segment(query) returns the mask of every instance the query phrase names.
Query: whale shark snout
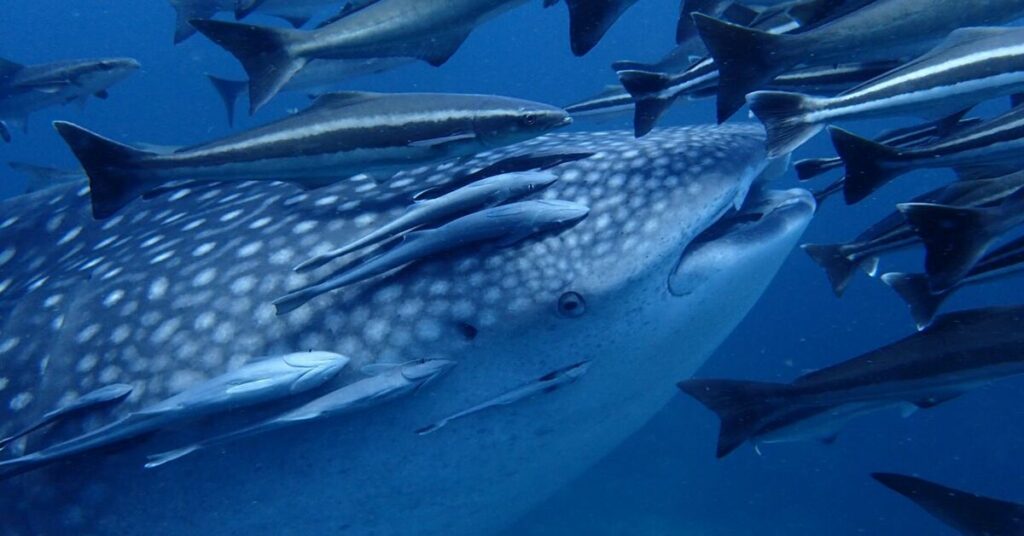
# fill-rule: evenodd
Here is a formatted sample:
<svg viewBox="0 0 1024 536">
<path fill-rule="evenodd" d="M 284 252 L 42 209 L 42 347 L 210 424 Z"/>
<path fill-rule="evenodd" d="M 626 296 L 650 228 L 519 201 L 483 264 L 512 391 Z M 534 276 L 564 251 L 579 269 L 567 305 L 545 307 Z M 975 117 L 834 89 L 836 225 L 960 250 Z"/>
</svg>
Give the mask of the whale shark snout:
<svg viewBox="0 0 1024 536">
<path fill-rule="evenodd" d="M 0 518 L 31 521 L 21 532 L 178 535 L 186 532 L 219 534 L 468 535 L 494 534 L 588 468 L 641 426 L 675 394 L 675 382 L 691 375 L 742 319 L 763 292 L 814 212 L 807 193 L 763 191 L 755 182 L 767 166 L 761 129 L 745 125 L 661 129 L 638 141 L 628 132 L 561 133 L 476 156 L 469 161 L 402 172 L 386 183 L 354 179 L 308 193 L 280 183 L 185 185 L 133 204 L 108 221 L 91 220 L 87 189 L 78 183 L 3 202 L 0 212 L 0 438 L 18 431 L 64 401 L 114 382 L 133 386 L 132 393 L 111 415 L 94 414 L 62 424 L 63 434 L 88 431 L 242 366 L 252 358 L 313 350 L 345 355 L 348 364 L 324 389 L 357 385 L 385 366 L 441 359 L 452 368 L 404 395 L 371 408 L 205 449 L 154 469 L 145 469 L 146 458 L 262 421 L 309 401 L 307 397 L 216 415 L 0 483 Z M 587 207 L 586 216 L 569 227 L 509 242 L 440 245 L 392 270 L 318 296 L 285 316 L 276 316 L 273 300 L 360 261 L 344 258 L 300 274 L 291 271 L 300 261 L 343 247 L 406 213 L 413 195 L 512 157 L 569 149 L 592 154 L 549 169 L 558 178 L 530 198 Z M 12 456 L 45 447 L 58 439 L 38 432 L 7 447 Z"/>
</svg>

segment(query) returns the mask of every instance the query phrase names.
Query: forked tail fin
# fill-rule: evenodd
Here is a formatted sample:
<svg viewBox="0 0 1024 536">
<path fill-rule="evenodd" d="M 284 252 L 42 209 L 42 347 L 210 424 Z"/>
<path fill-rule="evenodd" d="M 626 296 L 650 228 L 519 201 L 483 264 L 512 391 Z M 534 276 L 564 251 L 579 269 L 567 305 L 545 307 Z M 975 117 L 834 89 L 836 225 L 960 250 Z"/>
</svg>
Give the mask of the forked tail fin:
<svg viewBox="0 0 1024 536">
<path fill-rule="evenodd" d="M 909 308 L 918 330 L 925 330 L 932 322 L 941 305 L 949 295 L 949 290 L 937 293 L 932 293 L 928 279 L 926 275 L 894 272 L 885 274 L 881 277 L 882 281 L 896 292 L 906 303 Z"/>
<path fill-rule="evenodd" d="M 213 75 L 207 74 L 207 76 L 225 105 L 229 126 L 233 126 L 235 115 L 234 111 L 236 103 L 240 95 L 246 91 L 248 83 L 244 81 L 233 80 L 221 78 Z"/>
<path fill-rule="evenodd" d="M 766 146 L 770 156 L 778 156 L 792 152 L 822 130 L 823 125 L 806 119 L 805 114 L 815 108 L 814 104 L 815 98 L 804 94 L 775 91 L 757 91 L 747 96 L 751 111 L 764 125 L 767 135 Z"/>
<path fill-rule="evenodd" d="M 77 158 L 88 177 L 94 218 L 103 219 L 110 217 L 130 202 L 139 197 L 150 185 L 132 169 L 135 163 L 153 154 L 115 142 L 71 123 L 56 121 L 53 125 Z"/>
<path fill-rule="evenodd" d="M 635 100 L 634 123 L 636 137 L 642 137 L 651 131 L 662 114 L 670 108 L 676 99 L 675 95 L 669 95 L 662 93 L 671 83 L 671 79 L 667 74 L 658 72 L 630 70 L 618 71 L 618 75 L 623 86 Z"/>
<path fill-rule="evenodd" d="M 865 262 L 851 259 L 843 253 L 840 245 L 830 244 L 804 244 L 800 246 L 813 261 L 824 269 L 836 296 L 841 298 L 856 271 Z"/>
<path fill-rule="evenodd" d="M 799 181 L 807 181 L 834 169 L 842 167 L 842 161 L 834 158 L 813 158 L 809 159 L 803 159 L 794 163 L 794 167 Z"/>
<path fill-rule="evenodd" d="M 724 122 L 744 105 L 748 94 L 759 89 L 792 66 L 790 50 L 790 36 L 773 34 L 733 24 L 698 13 L 693 15 L 694 22 L 703 40 L 714 59 L 719 70 L 718 111 L 718 122 Z"/>
<path fill-rule="evenodd" d="M 720 459 L 733 451 L 744 442 L 756 436 L 765 418 L 769 417 L 784 404 L 784 398 L 792 388 L 788 385 L 745 381 L 692 379 L 679 382 L 678 387 L 685 393 L 693 397 L 717 414 L 722 419 L 716 456 Z"/>
<path fill-rule="evenodd" d="M 253 113 L 273 98 L 294 75 L 306 65 L 307 61 L 304 57 L 293 55 L 290 51 L 289 44 L 299 39 L 301 32 L 288 29 L 264 27 L 213 20 L 194 20 L 190 23 L 198 30 L 237 58 L 249 76 L 250 112 Z"/>
<path fill-rule="evenodd" d="M 844 187 L 844 196 L 847 204 L 854 204 L 864 199 L 895 178 L 910 170 L 904 166 L 894 165 L 900 154 L 898 149 L 861 137 L 837 127 L 830 127 L 829 131 L 834 146 L 846 169 L 846 181 Z"/>
<path fill-rule="evenodd" d="M 926 271 L 929 277 L 932 292 L 940 292 L 950 289 L 960 281 L 981 258 L 998 235 L 993 223 L 995 208 L 970 208 L 924 203 L 905 203 L 897 206 L 913 229 L 920 237 L 926 248 Z"/>
</svg>

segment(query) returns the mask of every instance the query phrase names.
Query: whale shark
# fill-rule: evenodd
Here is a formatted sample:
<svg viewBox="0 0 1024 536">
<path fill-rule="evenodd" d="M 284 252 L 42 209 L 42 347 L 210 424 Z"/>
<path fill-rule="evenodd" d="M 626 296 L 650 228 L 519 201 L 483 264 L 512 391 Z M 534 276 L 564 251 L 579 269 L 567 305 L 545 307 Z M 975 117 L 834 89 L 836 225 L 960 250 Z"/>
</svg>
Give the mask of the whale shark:
<svg viewBox="0 0 1024 536">
<path fill-rule="evenodd" d="M 104 385 L 128 384 L 132 393 L 113 409 L 63 420 L 60 433 L 80 436 L 248 366 L 259 357 L 328 351 L 348 358 L 345 368 L 319 389 L 193 419 L 0 480 L 0 516 L 8 534 L 195 534 L 479 535 L 499 532 L 606 455 L 676 396 L 674 382 L 692 375 L 740 322 L 762 294 L 812 218 L 816 203 L 806 190 L 771 190 L 767 182 L 781 167 L 766 157 L 764 131 L 755 124 L 663 128 L 638 141 L 628 131 L 555 133 L 462 159 L 405 170 L 385 182 L 359 176 L 311 191 L 280 182 L 183 183 L 129 205 L 108 220 L 93 220 L 87 183 L 71 183 L 0 202 L 0 438 L 16 434 L 49 413 Z M 277 315 L 272 301 L 359 260 L 344 257 L 312 271 L 294 272 L 296 264 L 358 240 L 404 215 L 419 192 L 434 190 L 484 169 L 509 169 L 503 162 L 554 151 L 587 155 L 565 159 L 547 170 L 555 179 L 523 201 L 565 202 L 587 207 L 588 215 L 571 226 L 509 242 L 466 242 L 320 296 L 284 315 Z M 204 449 L 168 464 L 146 469 L 147 457 L 202 442 L 288 413 L 334 390 L 368 378 L 367 372 L 426 359 L 454 363 L 446 373 L 400 398 Z M 466 415 L 434 434 L 416 434 L 417 430 L 584 362 L 588 372 L 567 385 Z M 12 441 L 0 458 L 6 462 L 69 439 L 36 433 Z"/>
</svg>

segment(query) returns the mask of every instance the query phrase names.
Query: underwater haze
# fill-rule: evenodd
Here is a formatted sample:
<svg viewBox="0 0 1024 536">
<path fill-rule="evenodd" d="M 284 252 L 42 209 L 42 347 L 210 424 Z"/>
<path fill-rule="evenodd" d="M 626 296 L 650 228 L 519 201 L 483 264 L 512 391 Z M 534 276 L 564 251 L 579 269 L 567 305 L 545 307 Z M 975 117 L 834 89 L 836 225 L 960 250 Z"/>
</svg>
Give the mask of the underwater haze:
<svg viewBox="0 0 1024 536">
<path fill-rule="evenodd" d="M 822 535 L 848 536 L 928 534 L 951 536 L 962 533 L 872 480 L 875 471 L 913 475 L 989 497 L 1024 504 L 1024 478 L 1017 455 L 1024 450 L 1024 377 L 980 382 L 962 396 L 905 417 L 896 408 L 854 419 L 827 441 L 744 444 L 726 457 L 715 458 L 721 420 L 716 414 L 675 386 L 687 376 L 647 381 L 641 389 L 671 401 L 624 441 L 594 440 L 609 446 L 609 454 L 581 453 L 581 459 L 600 458 L 544 499 L 498 529 L 501 536 Z M 58 168 L 77 168 L 79 161 L 50 123 L 65 120 L 130 145 L 191 146 L 286 117 L 311 105 L 303 92 L 284 92 L 250 117 L 247 97 L 237 105 L 235 127 L 228 127 L 224 105 L 204 73 L 241 79 L 246 76 L 236 59 L 201 34 L 174 45 L 174 11 L 166 0 L 99 2 L 80 0 L 7 2 L 0 17 L 0 57 L 26 65 L 73 58 L 132 57 L 142 65 L 138 71 L 109 88 L 109 98 L 90 100 L 83 110 L 72 103 L 32 113 L 26 133 L 11 127 L 13 141 L 0 144 L 0 201 L 13 207 L 26 188 L 26 177 L 7 167 L 6 162 L 24 162 Z M 340 91 L 471 93 L 512 97 L 564 107 L 619 81 L 609 65 L 618 60 L 654 61 L 673 48 L 679 0 L 641 0 L 627 10 L 591 53 L 576 58 L 569 47 L 569 17 L 564 1 L 546 8 L 534 0 L 477 27 L 449 61 L 437 68 L 420 62 L 338 83 Z M 858 270 L 842 297 L 837 299 L 823 270 L 796 246 L 753 307 L 697 371 L 694 377 L 787 383 L 809 372 L 840 363 L 918 332 L 904 302 L 887 286 Z M 839 194 L 822 202 L 799 244 L 846 242 L 911 198 L 955 179 L 949 169 L 923 169 L 890 184 L 858 204 L 847 206 Z M 943 312 L 1022 304 L 1024 276 L 960 289 L 943 307 Z M 549 139 L 573 141 L 564 150 L 591 147 L 631 155 L 615 140 L 586 138 L 587 132 L 613 130 L 632 141 L 634 117 L 628 113 L 598 121 L 581 117 Z M 715 124 L 715 100 L 679 100 L 650 136 L 668 127 Z M 894 117 L 843 121 L 842 126 L 866 137 L 922 122 L 918 118 Z M 883 256 L 879 273 L 924 271 L 924 253 L 916 249 Z M 537 393 L 530 406 L 486 409 L 490 412 L 547 412 L 548 426 L 559 428 L 558 397 L 543 403 Z M 419 390 L 434 411 L 421 419 L 426 426 L 457 404 L 439 403 L 447 377 Z M 497 472 L 476 487 L 507 488 L 505 496 L 530 496 L 518 474 Z M 821 134 L 794 151 L 792 159 L 835 155 L 829 136 Z M 772 189 L 821 188 L 830 178 L 801 184 L 791 166 L 771 184 Z M 39 364 L 20 362 L 0 344 L 0 377 L 11 377 Z M 694 359 L 686 340 L 657 346 L 666 361 Z M 971 114 L 987 118 L 1007 111 L 1010 99 L 1001 95 L 979 105 Z M 599 210 L 601 193 L 561 190 L 558 182 L 551 191 Z M 754 159 L 756 150 L 729 139 L 735 153 L 723 155 L 722 161 Z M 686 201 L 681 196 L 646 192 L 645 207 Z M 141 476 L 152 479 L 176 479 L 177 461 Z M 761 126 L 744 107 L 728 124 Z M 245 22 L 282 27 L 282 20 L 256 13 Z M 233 534 L 245 521 L 224 515 L 222 534 Z M 510 388 L 556 368 L 550 367 L 501 384 Z M 588 304 L 589 310 L 614 317 L 616 304 Z M 0 314 L 32 315 L 33 310 L 0 306 Z M 740 273 L 727 286 L 759 285 Z M 410 277 L 407 265 L 394 265 L 393 277 Z M 594 211 L 579 228 L 562 231 L 567 236 L 598 220 Z M 457 419 L 423 440 L 464 425 Z M 11 397 L 6 379 L 0 385 L 0 402 Z M 403 475 L 381 474 L 398 489 Z M 278 511 L 280 527 L 291 526 L 287 511 Z M 47 515 L 37 504 L 28 514 L 18 506 L 19 515 Z M 477 508 L 456 503 L 446 515 L 459 518 L 459 508 Z M 530 466 L 527 448 L 515 463 Z M 199 478 L 193 465 L 181 478 Z M 641 347 L 644 340 L 633 340 L 620 347 Z M 329 340 L 316 350 L 336 351 Z M 583 387 L 597 367 L 577 381 Z M 117 452 L 88 454 L 116 459 Z M 166 488 L 186 494 L 186 484 Z M 384 421 L 406 419 L 386 412 Z M 230 482 L 222 489 L 226 498 L 233 493 Z M 124 488 L 109 492 L 130 494 L 139 490 Z M 610 403 L 600 407 L 611 412 L 621 409 Z M 427 276 L 444 270 L 430 264 Z M 76 471 L 74 462 L 57 471 Z M 14 455 L 0 450 L 0 462 Z M 285 270 L 311 255 L 300 255 Z M 417 188 L 398 193 L 410 198 Z M 559 452 L 568 461 L 575 452 Z"/>
</svg>

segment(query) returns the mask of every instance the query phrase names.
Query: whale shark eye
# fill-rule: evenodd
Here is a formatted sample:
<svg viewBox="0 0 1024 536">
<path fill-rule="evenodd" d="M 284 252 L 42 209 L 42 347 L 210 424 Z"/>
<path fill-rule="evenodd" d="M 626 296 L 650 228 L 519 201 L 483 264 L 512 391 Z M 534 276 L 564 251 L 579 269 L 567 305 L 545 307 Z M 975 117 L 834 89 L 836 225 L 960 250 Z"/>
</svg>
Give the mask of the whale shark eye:
<svg viewBox="0 0 1024 536">
<path fill-rule="evenodd" d="M 584 298 L 578 292 L 570 291 L 562 294 L 559 299 L 557 305 L 558 313 L 563 316 L 569 318 L 576 318 L 581 316 L 585 313 L 586 306 Z"/>
</svg>

